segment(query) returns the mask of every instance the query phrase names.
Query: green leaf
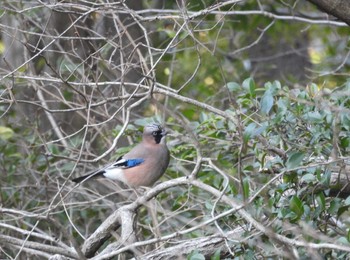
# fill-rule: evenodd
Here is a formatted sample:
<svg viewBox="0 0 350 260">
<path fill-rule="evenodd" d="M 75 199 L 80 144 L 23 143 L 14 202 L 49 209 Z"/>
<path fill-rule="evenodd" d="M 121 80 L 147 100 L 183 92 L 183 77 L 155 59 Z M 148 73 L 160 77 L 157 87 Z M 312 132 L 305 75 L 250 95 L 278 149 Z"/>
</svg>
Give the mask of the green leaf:
<svg viewBox="0 0 350 260">
<path fill-rule="evenodd" d="M 60 154 L 59 153 L 59 149 L 57 145 L 55 144 L 48 144 L 47 147 L 50 153 L 56 155 Z"/>
<path fill-rule="evenodd" d="M 247 177 L 243 179 L 243 192 L 244 198 L 247 198 L 245 199 L 249 198 L 250 192 L 249 178 Z"/>
<path fill-rule="evenodd" d="M 203 123 L 204 122 L 208 120 L 209 120 L 209 118 L 208 114 L 207 114 L 203 112 L 201 112 L 199 116 L 199 121 Z"/>
<path fill-rule="evenodd" d="M 330 203 L 330 204 L 328 208 L 328 212 L 329 214 L 333 214 L 337 213 L 341 205 L 341 200 L 338 198 L 333 199 Z"/>
<path fill-rule="evenodd" d="M 233 92 L 237 92 L 242 89 L 241 88 L 241 87 L 238 83 L 234 82 L 228 82 L 230 83 L 226 83 L 228 84 L 226 85 L 229 90 L 229 91 Z"/>
<path fill-rule="evenodd" d="M 341 244 L 344 244 L 348 245 L 349 244 L 347 238 L 343 237 L 341 237 L 337 239 L 337 242 Z M 336 258 L 339 259 L 341 258 Z"/>
<path fill-rule="evenodd" d="M 312 97 L 316 96 L 318 92 L 318 88 L 317 84 L 313 83 L 311 83 L 307 88 L 308 92 L 309 90 L 309 95 Z"/>
<path fill-rule="evenodd" d="M 11 128 L 2 126 L 0 126 L 0 138 L 4 140 L 7 140 L 13 137 L 14 133 L 14 132 Z"/>
<path fill-rule="evenodd" d="M 342 137 L 344 138 L 340 138 L 340 146 L 344 149 L 348 148 L 350 145 L 350 137 Z"/>
<path fill-rule="evenodd" d="M 268 126 L 268 122 L 261 124 L 261 126 L 257 127 L 258 126 L 254 123 L 250 123 L 245 129 L 243 135 L 245 143 L 246 142 L 247 142 L 252 138 L 258 135 L 259 135 L 264 132 L 267 128 Z"/>
<path fill-rule="evenodd" d="M 247 143 L 253 135 L 254 132 L 256 128 L 256 124 L 254 123 L 250 123 L 245 129 L 243 134 L 244 142 Z"/>
<path fill-rule="evenodd" d="M 328 187 L 329 187 L 330 183 L 331 175 L 331 171 L 327 169 L 325 173 L 322 176 L 320 180 L 320 183 L 325 186 Z"/>
<path fill-rule="evenodd" d="M 300 180 L 302 181 L 300 182 L 311 183 L 309 182 L 314 182 L 316 180 L 316 176 L 314 174 L 308 173 L 304 175 L 303 175 Z"/>
<path fill-rule="evenodd" d="M 279 91 L 282 87 L 280 81 L 275 80 L 273 83 L 273 86 L 274 92 L 277 92 L 278 89 Z"/>
<path fill-rule="evenodd" d="M 344 202 L 344 205 L 349 206 L 350 204 L 350 196 L 348 196 Z"/>
<path fill-rule="evenodd" d="M 277 102 L 278 110 L 278 112 L 284 114 L 286 113 L 288 109 L 290 104 L 289 102 L 290 101 L 282 98 L 279 98 Z"/>
<path fill-rule="evenodd" d="M 261 112 L 264 114 L 268 114 L 270 111 L 273 105 L 274 101 L 272 92 L 269 88 L 264 94 L 261 100 Z"/>
<path fill-rule="evenodd" d="M 300 218 L 304 212 L 303 202 L 296 196 L 295 197 L 294 195 L 290 201 L 290 209 Z"/>
<path fill-rule="evenodd" d="M 205 258 L 203 254 L 202 254 L 198 252 L 200 251 L 196 250 L 192 252 L 191 253 L 187 258 L 189 260 L 205 260 Z"/>
<path fill-rule="evenodd" d="M 348 211 L 349 210 L 349 206 L 342 206 L 338 209 L 337 216 L 339 217 L 344 213 Z"/>
<path fill-rule="evenodd" d="M 317 203 L 318 201 L 318 206 L 323 210 L 325 210 L 326 204 L 326 202 L 325 197 L 323 192 L 320 192 L 316 197 Z"/>
<path fill-rule="evenodd" d="M 221 258 L 220 259 L 221 250 L 220 249 L 216 250 L 213 256 L 212 255 L 210 259 L 213 260 L 220 260 Z"/>
<path fill-rule="evenodd" d="M 316 111 L 310 111 L 312 112 L 307 112 L 303 117 L 306 121 L 318 123 L 322 123 L 323 121 L 324 116 L 323 115 L 322 116 L 320 112 Z"/>
<path fill-rule="evenodd" d="M 286 163 L 287 170 L 288 169 L 292 169 L 298 167 L 301 163 L 305 155 L 303 152 L 293 152 L 289 157 Z"/>
<path fill-rule="evenodd" d="M 245 79 L 242 84 L 243 88 L 249 91 L 250 95 L 250 96 L 254 98 L 256 95 L 255 90 L 256 88 L 254 80 L 250 77 L 246 79 Z"/>
<path fill-rule="evenodd" d="M 173 30 L 165 29 L 166 30 L 161 30 L 166 33 L 169 38 L 174 38 L 176 34 L 177 33 Z"/>
</svg>

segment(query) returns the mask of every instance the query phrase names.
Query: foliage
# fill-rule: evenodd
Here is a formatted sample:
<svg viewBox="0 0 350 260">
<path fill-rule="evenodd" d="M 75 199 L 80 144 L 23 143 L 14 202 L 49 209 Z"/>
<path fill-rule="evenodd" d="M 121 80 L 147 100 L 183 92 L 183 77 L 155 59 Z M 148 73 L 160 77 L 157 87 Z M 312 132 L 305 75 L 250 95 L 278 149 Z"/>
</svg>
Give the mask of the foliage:
<svg viewBox="0 0 350 260">
<path fill-rule="evenodd" d="M 328 21 L 295 15 L 307 12 L 319 14 L 317 9 L 305 3 L 292 3 L 268 1 L 261 7 L 254 1 L 223 1 L 189 1 L 185 8 L 166 1 L 163 9 L 152 10 L 153 1 L 144 1 L 132 10 L 131 3 L 113 4 L 106 8 L 95 3 L 65 3 L 49 6 L 5 1 L 2 11 L 0 51 L 2 55 L 0 119 L 0 181 L 1 245 L 0 257 L 28 259 L 32 256 L 48 258 L 55 254 L 49 246 L 62 250 L 58 254 L 79 259 L 79 252 L 93 235 L 110 215 L 142 200 L 140 205 L 135 208 L 135 231 L 139 241 L 145 243 L 134 252 L 128 252 L 128 245 L 120 242 L 124 235 L 122 223 L 98 250 L 97 257 L 107 257 L 104 253 L 139 254 L 146 260 L 153 253 L 166 254 L 166 250 L 182 246 L 177 255 L 183 254 L 187 259 L 274 258 L 346 258 L 350 248 L 349 214 L 350 198 L 347 183 L 339 180 L 349 172 L 350 132 L 350 82 L 348 74 L 348 29 L 339 21 Z M 154 121 L 163 123 L 169 130 L 168 144 L 173 159 L 161 182 L 168 187 L 163 189 L 158 185 L 150 189 L 159 191 L 151 198 L 142 202 L 150 190 L 131 190 L 121 184 L 101 180 L 74 186 L 70 179 L 116 159 L 140 141 L 143 126 Z M 18 29 L 14 24 L 17 20 L 22 22 Z M 8 66 L 10 57 L 14 57 L 12 66 Z"/>
</svg>

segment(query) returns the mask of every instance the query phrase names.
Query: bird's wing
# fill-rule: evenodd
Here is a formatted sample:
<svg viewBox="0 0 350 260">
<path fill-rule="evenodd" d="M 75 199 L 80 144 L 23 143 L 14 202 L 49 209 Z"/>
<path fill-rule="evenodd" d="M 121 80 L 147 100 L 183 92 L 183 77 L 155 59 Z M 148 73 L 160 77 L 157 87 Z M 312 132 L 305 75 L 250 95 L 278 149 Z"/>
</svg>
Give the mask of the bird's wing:
<svg viewBox="0 0 350 260">
<path fill-rule="evenodd" d="M 123 159 L 125 158 L 121 157 L 120 158 L 116 160 L 117 161 L 113 163 L 107 167 L 108 169 L 117 168 L 131 168 L 137 166 L 141 164 L 145 161 L 145 160 L 141 158 Z"/>
<path fill-rule="evenodd" d="M 80 177 L 76 178 L 71 181 L 78 183 L 79 183 L 87 179 L 103 176 L 108 177 L 106 174 L 112 174 L 109 178 L 114 179 L 112 178 L 116 179 L 118 177 L 110 177 L 114 175 L 119 176 L 120 170 L 118 172 L 118 169 L 125 169 L 134 167 L 139 165 L 143 163 L 145 160 L 141 158 L 124 158 L 122 157 L 124 156 L 120 157 L 114 162 L 105 166 L 104 167 Z"/>
</svg>

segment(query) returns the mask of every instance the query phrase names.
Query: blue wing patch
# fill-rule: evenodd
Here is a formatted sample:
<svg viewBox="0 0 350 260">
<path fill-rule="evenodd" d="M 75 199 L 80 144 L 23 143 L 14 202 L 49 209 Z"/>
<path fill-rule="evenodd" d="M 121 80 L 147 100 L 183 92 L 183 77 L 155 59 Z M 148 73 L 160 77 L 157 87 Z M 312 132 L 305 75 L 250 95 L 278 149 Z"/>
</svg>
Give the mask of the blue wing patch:
<svg viewBox="0 0 350 260">
<path fill-rule="evenodd" d="M 144 159 L 128 159 L 130 160 L 126 160 L 126 166 L 129 167 L 133 167 L 138 165 L 144 162 Z"/>
<path fill-rule="evenodd" d="M 114 167 L 122 167 L 129 168 L 137 166 L 144 162 L 144 159 L 139 158 L 133 159 L 126 159 L 120 158 L 111 166 Z"/>
</svg>

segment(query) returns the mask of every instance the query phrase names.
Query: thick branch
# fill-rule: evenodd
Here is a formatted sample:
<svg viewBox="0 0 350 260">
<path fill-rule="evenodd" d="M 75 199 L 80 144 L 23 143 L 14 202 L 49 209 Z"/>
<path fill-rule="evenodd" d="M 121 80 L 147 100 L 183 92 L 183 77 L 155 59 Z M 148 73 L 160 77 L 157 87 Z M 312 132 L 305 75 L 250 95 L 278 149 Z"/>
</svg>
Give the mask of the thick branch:
<svg viewBox="0 0 350 260">
<path fill-rule="evenodd" d="M 183 177 L 177 179 L 168 181 L 160 184 L 148 191 L 145 195 L 140 197 L 132 203 L 124 206 L 112 213 L 99 227 L 85 242 L 83 246 L 82 250 L 86 257 L 92 257 L 95 253 L 105 241 L 109 239 L 111 235 L 111 231 L 117 230 L 121 225 L 121 215 L 125 215 L 125 211 L 132 212 L 137 212 L 138 208 L 145 204 L 149 200 L 154 197 L 161 192 L 176 185 L 182 185 L 188 183 L 187 177 Z"/>
<path fill-rule="evenodd" d="M 271 230 L 271 228 L 265 226 L 253 218 L 247 211 L 243 209 L 244 205 L 241 205 L 231 198 L 223 194 L 218 190 L 197 180 L 185 177 L 162 183 L 151 190 L 144 196 L 138 198 L 140 199 L 131 204 L 126 206 L 127 207 L 137 206 L 137 208 L 141 206 L 139 203 L 149 197 L 154 195 L 154 192 L 160 192 L 160 186 L 165 190 L 170 184 L 174 186 L 173 184 L 179 185 L 188 183 L 211 193 L 215 196 L 220 197 L 222 202 L 226 203 L 232 207 L 231 209 L 208 220 L 195 227 L 184 230 L 178 231 L 175 233 L 160 238 L 156 238 L 145 241 L 141 241 L 118 249 L 117 247 L 113 250 L 104 251 L 104 254 L 93 258 L 97 260 L 108 259 L 128 250 L 141 246 L 150 244 L 161 241 L 168 241 L 183 234 L 189 233 L 210 223 L 225 216 L 233 214 L 235 212 L 256 229 L 272 239 L 276 240 L 282 243 L 292 246 L 311 248 L 315 249 L 328 248 L 350 252 L 350 247 L 344 245 L 333 243 L 314 243 L 305 241 L 301 239 L 292 239 L 282 235 L 277 234 Z M 165 256 L 170 253 L 171 254 L 179 251 L 175 246 L 174 252 L 172 249 L 166 250 L 158 255 L 158 253 L 154 253 L 155 255 L 147 256 L 149 260 L 154 256 L 156 260 L 161 255 Z M 231 239 L 226 235 L 221 234 L 221 236 L 216 235 L 211 242 L 216 245 L 222 241 L 223 243 L 226 239 Z M 200 241 L 204 243 L 204 245 L 199 244 L 199 240 L 194 240 L 192 244 L 191 240 L 186 242 L 196 246 L 191 249 L 193 250 L 199 247 L 208 248 L 207 240 Z"/>
<path fill-rule="evenodd" d="M 0 235 L 0 240 L 1 244 L 5 244 L 12 245 L 22 246 L 29 249 L 39 250 L 40 251 L 52 254 L 57 254 L 77 259 L 79 257 L 78 256 L 75 252 L 71 251 L 66 248 L 62 248 L 45 244 L 41 243 L 34 242 L 28 241 L 25 242 L 21 239 L 19 239 L 4 235 Z"/>
<path fill-rule="evenodd" d="M 322 10 L 327 13 L 334 16 L 343 21 L 349 25 L 350 25 L 350 15 L 349 17 L 350 11 L 350 1 L 346 0 L 310 0 L 308 1 L 314 4 Z"/>
<path fill-rule="evenodd" d="M 158 249 L 146 254 L 142 256 L 142 259 L 179 259 L 182 255 L 185 259 L 194 249 L 198 250 L 202 254 L 209 258 L 219 249 L 225 244 L 226 239 L 236 239 L 242 235 L 243 229 L 238 227 L 236 230 L 230 231 L 225 234 L 225 238 L 222 234 L 217 234 L 205 237 L 191 239 L 177 245 L 161 250 Z"/>
</svg>

